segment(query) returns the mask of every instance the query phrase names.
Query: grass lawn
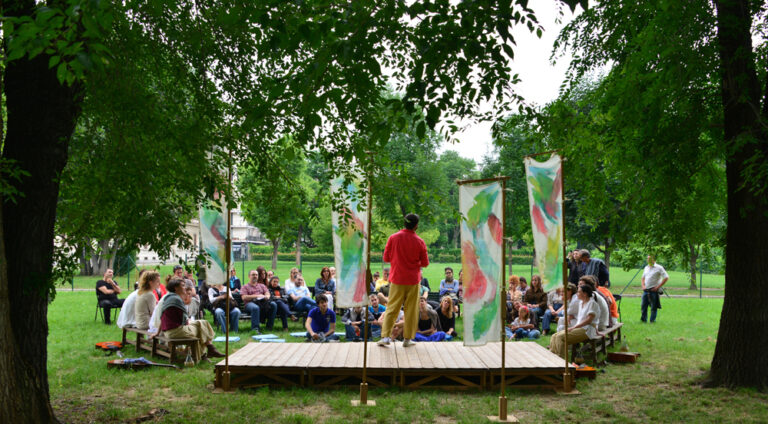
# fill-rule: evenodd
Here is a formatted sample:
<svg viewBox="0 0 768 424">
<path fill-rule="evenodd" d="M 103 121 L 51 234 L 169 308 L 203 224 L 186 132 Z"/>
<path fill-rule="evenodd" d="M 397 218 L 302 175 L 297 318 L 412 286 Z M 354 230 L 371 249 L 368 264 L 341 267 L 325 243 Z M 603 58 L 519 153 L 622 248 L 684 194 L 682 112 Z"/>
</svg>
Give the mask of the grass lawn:
<svg viewBox="0 0 768 424">
<path fill-rule="evenodd" d="M 637 269 L 627 271 L 613 266 L 610 270 L 612 285 L 611 289 L 616 293 L 621 292 L 627 284 L 631 282 L 625 293 L 634 294 L 640 294 L 640 279 L 642 275 L 637 273 Z M 664 288 L 670 288 L 670 294 L 699 296 L 699 291 L 689 291 L 688 274 L 677 271 L 669 271 L 670 279 Z M 444 270 L 445 266 L 451 266 L 457 275 L 461 267 L 461 263 L 433 263 L 423 271 L 433 290 L 437 289 L 441 280 L 444 276 Z M 724 287 L 724 276 L 716 274 L 703 274 L 703 296 L 722 296 Z M 303 274 L 309 286 L 313 286 L 315 280 L 319 277 L 321 268 L 332 264 L 305 262 L 302 265 Z M 233 263 L 238 276 L 245 284 L 248 271 L 261 265 L 270 270 L 271 263 L 267 261 L 260 262 L 249 261 Z M 79 276 L 74 278 L 74 288 L 80 288 L 95 289 L 95 283 L 101 277 L 83 277 Z M 296 265 L 293 261 L 279 261 L 276 272 L 283 282 L 289 275 L 289 270 Z M 514 265 L 511 273 L 525 277 L 530 283 L 530 277 L 534 272 L 529 265 Z M 118 276 L 116 280 L 124 289 L 127 284 L 132 287 L 133 282 L 137 280 L 137 273 L 134 269 L 129 276 Z M 159 267 L 162 276 L 172 273 L 173 264 Z M 372 272 L 383 270 L 382 264 L 377 263 L 372 266 Z M 66 291 L 71 285 L 67 284 L 60 288 Z M 507 275 L 511 274 L 508 268 Z"/>
<path fill-rule="evenodd" d="M 120 330 L 92 320 L 95 304 L 92 293 L 62 291 L 50 305 L 48 366 L 51 398 L 57 416 L 64 422 L 127 422 L 143 416 L 153 409 L 162 408 L 168 412 L 158 421 L 193 423 L 202 422 L 221 423 L 270 422 L 280 423 L 415 422 L 483 422 L 486 415 L 497 414 L 498 392 L 451 393 L 435 391 L 402 392 L 397 389 L 372 389 L 369 397 L 377 401 L 376 408 L 351 408 L 348 401 L 359 397 L 356 390 L 319 391 L 308 389 L 248 390 L 225 394 L 213 394 L 213 363 L 204 363 L 181 372 L 160 368 L 137 372 L 105 369 L 108 358 L 94 348 L 95 342 L 121 339 Z M 621 305 L 630 350 L 642 352 L 638 364 L 608 365 L 594 381 L 578 380 L 579 396 L 561 396 L 548 391 L 512 391 L 509 395 L 509 411 L 523 422 L 764 422 L 768 416 L 768 394 L 750 390 L 701 389 L 699 384 L 711 361 L 722 303 L 721 299 L 664 299 L 657 324 L 639 324 L 639 298 L 626 298 Z M 252 335 L 248 331 L 241 331 L 242 342 L 232 344 L 234 349 L 242 347 Z M 125 352 L 128 357 L 139 357 L 130 346 Z M 292 331 L 299 331 L 298 323 L 290 323 Z M 545 337 L 538 342 L 546 346 L 549 338 Z M 250 323 L 241 322 L 246 330 Z"/>
</svg>

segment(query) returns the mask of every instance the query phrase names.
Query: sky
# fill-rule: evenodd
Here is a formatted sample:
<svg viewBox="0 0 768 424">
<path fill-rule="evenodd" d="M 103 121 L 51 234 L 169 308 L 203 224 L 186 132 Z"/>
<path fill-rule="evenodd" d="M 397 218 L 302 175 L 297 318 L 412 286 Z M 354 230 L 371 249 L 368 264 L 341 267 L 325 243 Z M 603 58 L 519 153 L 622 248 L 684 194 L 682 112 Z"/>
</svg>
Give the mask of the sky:
<svg viewBox="0 0 768 424">
<path fill-rule="evenodd" d="M 544 28 L 544 33 L 540 39 L 522 26 L 518 26 L 513 32 L 517 45 L 514 49 L 516 58 L 511 64 L 513 73 L 518 73 L 522 81 L 516 85 L 515 91 L 529 103 L 543 105 L 557 98 L 560 85 L 563 80 L 570 61 L 568 56 L 559 58 L 555 67 L 550 63 L 553 43 L 563 26 L 575 16 L 566 5 L 563 9 L 562 24 L 556 24 L 559 2 L 537 0 L 530 3 L 530 7 L 534 10 L 539 21 Z M 479 164 L 484 156 L 492 153 L 493 149 L 491 137 L 491 122 L 465 124 L 465 130 L 455 137 L 460 141 L 455 144 L 445 142 L 437 151 L 441 153 L 447 150 L 455 150 L 463 157 L 474 159 Z"/>
</svg>

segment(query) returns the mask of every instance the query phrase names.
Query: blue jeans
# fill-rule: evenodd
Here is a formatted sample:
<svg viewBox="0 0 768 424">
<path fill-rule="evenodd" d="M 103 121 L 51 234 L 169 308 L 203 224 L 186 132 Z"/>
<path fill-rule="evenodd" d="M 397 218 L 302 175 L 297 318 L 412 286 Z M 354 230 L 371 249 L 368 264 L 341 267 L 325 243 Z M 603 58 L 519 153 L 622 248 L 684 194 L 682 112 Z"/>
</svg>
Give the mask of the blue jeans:
<svg viewBox="0 0 768 424">
<path fill-rule="evenodd" d="M 345 325 L 346 339 L 348 341 L 361 341 L 363 340 L 365 328 L 361 325 L 358 326 L 359 330 L 359 336 L 355 332 L 355 328 L 351 325 Z M 369 337 L 370 335 L 370 328 L 369 331 Z"/>
<path fill-rule="evenodd" d="M 245 310 L 251 317 L 251 330 L 261 330 L 260 328 L 261 308 L 254 302 L 248 302 L 245 306 Z M 267 318 L 267 330 L 272 330 L 277 310 L 276 302 L 269 302 L 271 307 L 269 311 L 269 315 Z"/>
<path fill-rule="evenodd" d="M 303 297 L 296 301 L 294 308 L 299 313 L 309 312 L 308 311 L 317 306 L 315 301 L 308 297 Z"/>
<path fill-rule="evenodd" d="M 548 309 L 545 312 L 542 319 L 542 330 L 550 330 L 550 323 L 554 320 L 555 316 L 548 307 Z M 562 303 L 561 305 L 556 303 L 552 305 L 554 309 L 557 310 L 562 307 Z M 562 311 L 556 314 L 559 317 L 563 316 Z"/>
<path fill-rule="evenodd" d="M 287 318 L 289 316 L 291 316 L 290 310 L 288 304 L 283 300 L 276 300 L 270 303 L 272 303 L 273 310 L 276 308 L 282 323 L 283 329 L 288 329 Z"/>
<path fill-rule="evenodd" d="M 220 308 L 216 308 L 214 312 L 215 320 L 223 333 L 227 332 L 226 331 L 226 314 L 224 309 Z M 238 308 L 234 308 L 230 310 L 230 330 L 235 332 L 239 332 L 239 319 L 241 312 Z"/>
<path fill-rule="evenodd" d="M 376 325 L 372 325 L 371 327 L 369 340 L 381 338 L 381 326 Z"/>
<path fill-rule="evenodd" d="M 538 339 L 540 335 L 539 331 L 535 329 L 528 330 L 521 328 L 516 329 L 514 332 L 508 328 L 504 328 L 508 339 L 509 338 L 522 339 L 526 337 L 530 339 Z"/>
<path fill-rule="evenodd" d="M 646 322 L 647 320 L 647 310 L 650 305 L 651 311 L 650 318 L 650 322 L 655 322 L 657 314 L 657 310 L 660 305 L 660 297 L 658 291 L 645 290 L 642 295 L 641 304 L 641 321 Z"/>
</svg>

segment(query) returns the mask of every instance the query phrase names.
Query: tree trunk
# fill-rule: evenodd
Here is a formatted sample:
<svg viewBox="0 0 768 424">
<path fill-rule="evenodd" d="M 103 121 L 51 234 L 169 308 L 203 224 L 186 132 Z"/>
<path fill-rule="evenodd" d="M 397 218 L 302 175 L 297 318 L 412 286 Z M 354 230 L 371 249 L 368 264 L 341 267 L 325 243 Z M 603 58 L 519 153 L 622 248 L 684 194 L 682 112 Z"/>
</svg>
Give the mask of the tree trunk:
<svg viewBox="0 0 768 424">
<path fill-rule="evenodd" d="M 90 260 L 89 253 L 90 249 L 86 246 L 91 242 L 84 242 L 79 244 L 77 248 L 79 253 L 80 265 L 80 275 L 85 276 L 89 276 L 93 275 L 93 268 Z"/>
<path fill-rule="evenodd" d="M 768 301 L 768 263 L 765 259 L 768 249 L 768 218 L 765 213 L 764 193 L 756 195 L 752 188 L 766 180 L 747 180 L 744 176 L 751 158 L 768 150 L 768 138 L 761 124 L 759 113 L 760 95 L 752 50 L 750 1 L 746 0 L 717 0 L 718 36 L 721 65 L 722 100 L 724 108 L 724 135 L 726 146 L 727 208 L 725 295 L 717 341 L 707 385 L 732 387 L 741 386 L 763 388 L 768 387 L 768 363 L 765 359 L 765 348 L 768 344 L 768 311 L 765 307 Z M 760 161 L 752 165 L 764 169 L 764 162 Z"/>
<path fill-rule="evenodd" d="M 696 269 L 697 260 L 699 255 L 694 244 L 688 241 L 689 253 L 689 257 L 688 259 L 689 263 L 689 267 L 690 281 L 689 290 L 698 290 L 696 283 L 697 270 Z"/>
<path fill-rule="evenodd" d="M 302 234 L 302 227 L 300 224 L 298 227 L 297 241 L 296 244 L 296 266 L 297 268 L 301 268 L 301 250 L 302 242 L 301 244 Z"/>
<path fill-rule="evenodd" d="M 271 240 L 272 246 L 273 244 L 272 258 L 271 269 L 273 270 L 277 270 L 278 250 L 280 243 L 280 239 L 278 238 L 274 238 L 276 239 Z"/>
<path fill-rule="evenodd" d="M 606 265 L 606 267 L 610 268 L 610 259 L 612 248 L 611 243 L 611 239 L 607 238 L 606 237 L 605 242 L 604 259 L 604 261 Z"/>
<path fill-rule="evenodd" d="M 0 423 L 37 423 L 56 422 L 50 403 L 47 370 L 47 309 L 50 291 L 54 288 L 51 280 L 55 217 L 59 190 L 59 177 L 67 161 L 67 150 L 79 109 L 79 101 L 74 88 L 60 86 L 55 70 L 48 67 L 49 56 L 42 54 L 31 60 L 24 58 L 6 63 L 4 92 L 6 96 L 7 118 L 7 137 L 4 142 L 3 158 L 14 160 L 20 168 L 30 172 L 15 187 L 25 195 L 14 202 L 3 200 L 0 262 L 4 271 L 0 277 L 0 399 Z M 30 15 L 35 3 L 31 1 L 6 2 L 6 13 L 12 15 Z"/>
</svg>

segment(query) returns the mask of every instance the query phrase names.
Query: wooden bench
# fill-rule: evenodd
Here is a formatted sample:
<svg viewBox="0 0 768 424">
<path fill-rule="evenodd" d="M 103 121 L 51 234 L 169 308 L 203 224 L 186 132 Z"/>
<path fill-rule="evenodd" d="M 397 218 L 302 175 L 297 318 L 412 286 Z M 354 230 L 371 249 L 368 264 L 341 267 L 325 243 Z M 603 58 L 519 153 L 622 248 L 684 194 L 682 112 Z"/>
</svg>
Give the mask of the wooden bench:
<svg viewBox="0 0 768 424">
<path fill-rule="evenodd" d="M 143 350 L 151 351 L 152 348 L 151 335 L 147 330 L 142 330 L 137 328 L 129 327 L 123 327 L 123 333 L 122 340 L 123 346 L 127 346 L 129 344 L 136 346 L 136 351 L 139 352 Z M 128 332 L 135 333 L 136 337 L 135 341 L 131 339 L 129 340 L 127 336 Z"/>
<path fill-rule="evenodd" d="M 607 355 L 607 348 L 615 346 L 615 342 L 621 340 L 621 328 L 624 323 L 618 322 L 605 330 L 602 337 L 596 339 L 592 339 L 579 343 L 572 344 L 571 360 L 577 356 L 577 350 L 584 346 L 590 345 L 592 363 L 596 366 L 604 364 L 604 361 L 598 363 L 597 355 L 600 351 Z"/>
<path fill-rule="evenodd" d="M 174 363 L 175 361 L 182 362 L 186 359 L 186 351 L 181 356 L 177 356 L 177 348 L 185 346 L 191 350 L 192 356 L 193 358 L 197 357 L 197 345 L 198 339 L 194 338 L 172 339 L 168 338 L 161 334 L 153 337 L 152 350 L 152 356 L 155 357 L 161 356 L 168 359 L 170 363 Z M 165 345 L 161 345 L 162 341 Z"/>
<path fill-rule="evenodd" d="M 142 350 L 151 352 L 151 357 L 163 357 L 169 360 L 170 363 L 177 362 L 183 362 L 186 357 L 186 352 L 181 356 L 177 356 L 177 348 L 185 346 L 191 349 L 193 357 L 196 357 L 197 343 L 197 338 L 170 339 L 161 334 L 153 337 L 147 330 L 141 330 L 137 328 L 125 327 L 123 330 L 123 336 L 122 338 L 123 346 L 127 346 L 128 344 L 135 345 L 138 353 Z M 128 338 L 128 332 L 137 334 L 135 340 Z"/>
</svg>

